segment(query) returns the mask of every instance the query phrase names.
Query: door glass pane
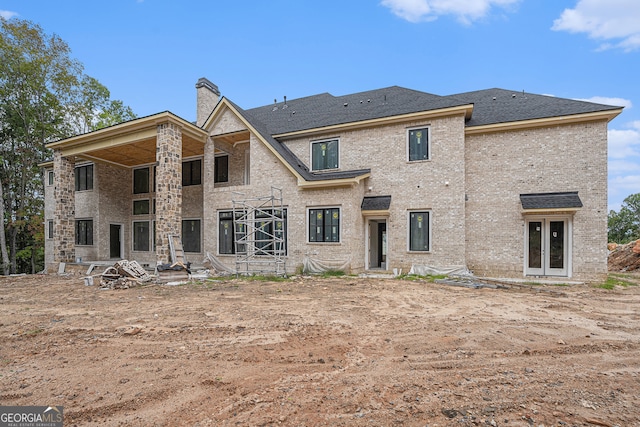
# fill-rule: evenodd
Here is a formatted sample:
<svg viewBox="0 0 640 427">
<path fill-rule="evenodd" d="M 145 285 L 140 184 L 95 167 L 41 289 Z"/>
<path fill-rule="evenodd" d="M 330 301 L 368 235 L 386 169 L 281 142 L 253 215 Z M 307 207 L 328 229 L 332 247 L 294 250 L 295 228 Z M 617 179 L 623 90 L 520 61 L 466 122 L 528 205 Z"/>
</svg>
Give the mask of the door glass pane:
<svg viewBox="0 0 640 427">
<path fill-rule="evenodd" d="M 550 229 L 549 233 L 550 245 L 549 264 L 550 268 L 555 268 L 560 269 L 564 268 L 564 221 L 550 221 Z"/>
<path fill-rule="evenodd" d="M 529 224 L 529 246 L 528 255 L 529 253 L 528 266 L 530 268 L 542 268 L 542 223 L 538 221 L 530 221 Z"/>
</svg>

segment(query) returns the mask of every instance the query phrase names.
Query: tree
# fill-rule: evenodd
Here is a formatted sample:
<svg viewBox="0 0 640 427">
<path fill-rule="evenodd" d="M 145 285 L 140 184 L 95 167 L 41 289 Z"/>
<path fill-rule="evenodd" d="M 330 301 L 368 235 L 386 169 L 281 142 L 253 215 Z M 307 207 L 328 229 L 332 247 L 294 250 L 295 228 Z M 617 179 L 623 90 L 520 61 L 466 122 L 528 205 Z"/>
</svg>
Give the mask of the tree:
<svg viewBox="0 0 640 427">
<path fill-rule="evenodd" d="M 614 242 L 624 244 L 640 238 L 640 193 L 630 195 L 624 199 L 619 213 L 611 210 L 608 216 L 608 238 L 610 242 Z"/>
<path fill-rule="evenodd" d="M 47 35 L 40 27 L 25 20 L 0 18 L 0 177 L 2 201 L 0 205 L 0 216 L 3 220 L 3 225 L 0 229 L 0 239 L 3 273 L 18 271 L 18 257 L 24 258 L 28 247 L 32 265 L 42 245 L 41 233 L 43 214 L 43 182 L 41 169 L 38 165 L 52 156 L 45 147 L 47 143 L 77 134 L 97 129 L 103 123 L 113 114 L 122 114 L 118 118 L 128 119 L 135 117 L 130 108 L 124 107 L 120 101 L 112 101 L 108 90 L 95 79 L 83 74 L 83 66 L 70 56 L 70 47 L 56 35 Z"/>
</svg>

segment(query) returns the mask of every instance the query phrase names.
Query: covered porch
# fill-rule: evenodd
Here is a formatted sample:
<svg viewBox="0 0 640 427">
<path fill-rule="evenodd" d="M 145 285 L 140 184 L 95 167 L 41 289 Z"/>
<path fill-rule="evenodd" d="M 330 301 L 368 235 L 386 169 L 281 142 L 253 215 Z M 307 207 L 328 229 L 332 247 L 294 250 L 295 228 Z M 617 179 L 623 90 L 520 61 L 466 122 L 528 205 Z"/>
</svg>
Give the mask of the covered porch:
<svg viewBox="0 0 640 427">
<path fill-rule="evenodd" d="M 79 252 L 85 255 L 84 261 L 101 261 L 127 256 L 136 249 L 132 243 L 134 221 L 141 212 L 147 223 L 147 262 L 166 263 L 170 261 L 169 235 L 181 235 L 183 215 L 183 160 L 197 158 L 204 164 L 215 156 L 215 150 L 207 132 L 193 124 L 169 112 L 163 112 L 49 144 L 53 152 L 53 209 L 49 234 L 53 241 L 53 255 L 46 268 L 55 269 L 60 262 L 71 263 L 77 261 Z M 120 239 L 121 251 L 117 257 L 114 242 L 114 225 L 121 224 Z M 135 171 L 147 169 L 146 188 L 137 188 L 139 182 L 145 183 L 144 176 L 137 180 Z M 147 203 L 135 203 L 137 199 Z M 198 190 L 202 194 L 202 184 Z"/>
</svg>

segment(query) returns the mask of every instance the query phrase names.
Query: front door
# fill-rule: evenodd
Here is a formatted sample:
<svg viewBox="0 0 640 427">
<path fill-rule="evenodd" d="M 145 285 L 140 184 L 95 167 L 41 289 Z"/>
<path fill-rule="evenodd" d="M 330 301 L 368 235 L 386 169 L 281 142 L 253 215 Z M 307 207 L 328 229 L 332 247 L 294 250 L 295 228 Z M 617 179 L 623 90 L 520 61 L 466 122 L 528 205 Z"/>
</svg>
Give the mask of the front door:
<svg viewBox="0 0 640 427">
<path fill-rule="evenodd" d="M 526 240 L 527 244 L 526 253 L 526 275 L 552 276 L 567 276 L 569 259 L 568 230 L 568 219 L 564 218 L 537 218 L 527 220 L 527 233 Z"/>
<path fill-rule="evenodd" d="M 380 269 L 387 270 L 387 237 L 386 220 L 376 219 L 369 220 L 368 233 L 368 250 L 369 248 L 368 265 L 368 269 Z"/>
<path fill-rule="evenodd" d="M 122 251 L 121 253 L 122 243 L 121 236 L 122 226 L 119 224 L 110 224 L 110 258 L 115 259 L 122 259 Z"/>
</svg>

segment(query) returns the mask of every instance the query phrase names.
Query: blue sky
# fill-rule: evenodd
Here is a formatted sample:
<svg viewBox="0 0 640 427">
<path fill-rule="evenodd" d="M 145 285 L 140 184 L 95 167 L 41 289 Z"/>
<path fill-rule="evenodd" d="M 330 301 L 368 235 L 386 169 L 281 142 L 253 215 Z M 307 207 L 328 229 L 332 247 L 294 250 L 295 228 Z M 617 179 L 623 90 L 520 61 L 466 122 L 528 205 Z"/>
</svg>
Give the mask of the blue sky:
<svg viewBox="0 0 640 427">
<path fill-rule="evenodd" d="M 38 23 L 47 34 L 56 33 L 70 45 L 74 57 L 84 64 L 86 72 L 109 88 L 113 98 L 123 100 L 139 117 L 166 110 L 195 121 L 195 82 L 202 76 L 217 84 L 224 95 L 245 109 L 270 103 L 285 96 L 289 99 L 326 92 L 339 95 L 396 85 L 441 95 L 496 87 L 625 106 L 625 111 L 609 125 L 609 208 L 618 210 L 624 198 L 640 190 L 640 0 L 327 0 L 323 1 L 283 0 L 210 1 L 200 0 L 112 0 L 108 2 L 80 0 L 1 0 L 0 15 L 6 18 L 16 17 Z"/>
</svg>

